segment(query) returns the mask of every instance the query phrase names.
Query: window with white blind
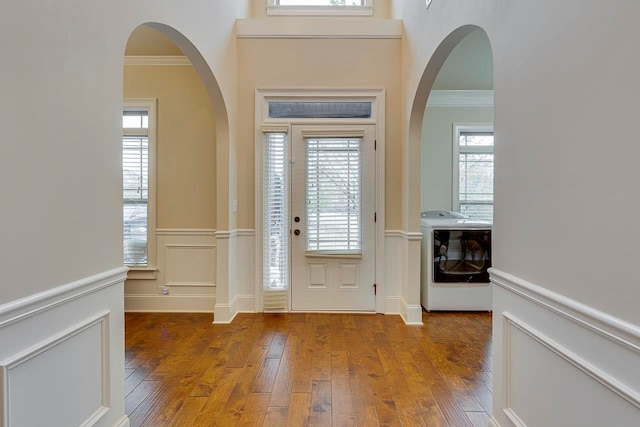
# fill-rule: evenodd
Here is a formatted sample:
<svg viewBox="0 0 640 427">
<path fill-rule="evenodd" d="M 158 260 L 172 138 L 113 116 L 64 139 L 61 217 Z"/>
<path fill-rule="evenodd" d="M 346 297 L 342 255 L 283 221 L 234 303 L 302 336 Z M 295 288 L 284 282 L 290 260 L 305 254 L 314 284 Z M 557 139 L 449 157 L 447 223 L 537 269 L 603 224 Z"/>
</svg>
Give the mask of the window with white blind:
<svg viewBox="0 0 640 427">
<path fill-rule="evenodd" d="M 288 193 L 288 140 L 287 133 L 279 132 L 269 132 L 264 134 L 263 163 L 263 260 L 263 278 L 264 290 L 286 290 L 288 286 L 289 254 Z"/>
<path fill-rule="evenodd" d="M 361 202 L 362 138 L 307 138 L 306 143 L 306 166 L 307 170 L 306 195 L 306 216 L 307 220 L 306 241 L 306 249 L 307 253 L 357 254 L 361 253 Z"/>
<path fill-rule="evenodd" d="M 150 249 L 154 239 L 149 237 L 155 234 L 155 213 L 153 207 L 153 165 L 154 135 L 153 128 L 155 121 L 155 100 L 126 100 L 123 110 L 123 132 L 122 155 L 123 187 L 123 238 L 124 264 L 133 267 L 147 267 L 152 264 L 150 259 L 154 252 Z"/>
<path fill-rule="evenodd" d="M 372 15 L 372 0 L 269 0 L 267 11 L 269 15 Z"/>
<path fill-rule="evenodd" d="M 363 6 L 367 4 L 366 0 L 272 0 L 275 5 L 283 5 L 302 6 Z"/>
<path fill-rule="evenodd" d="M 457 204 L 454 208 L 463 214 L 477 220 L 493 221 L 494 152 L 494 140 L 492 127 L 488 125 L 454 125 L 454 152 L 458 155 L 454 156 L 454 183 L 454 197 Z"/>
</svg>

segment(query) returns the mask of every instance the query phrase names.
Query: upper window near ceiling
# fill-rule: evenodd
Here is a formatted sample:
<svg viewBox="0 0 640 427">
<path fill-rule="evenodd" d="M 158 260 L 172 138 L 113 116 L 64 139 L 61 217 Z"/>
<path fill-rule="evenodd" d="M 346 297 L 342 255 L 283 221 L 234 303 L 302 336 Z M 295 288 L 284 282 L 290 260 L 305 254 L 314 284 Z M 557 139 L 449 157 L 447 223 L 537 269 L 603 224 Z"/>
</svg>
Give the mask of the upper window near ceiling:
<svg viewBox="0 0 640 427">
<path fill-rule="evenodd" d="M 344 16 L 352 15 L 359 16 L 372 16 L 372 0 L 268 0 L 268 6 L 267 11 L 268 15 L 291 15 Z"/>
</svg>

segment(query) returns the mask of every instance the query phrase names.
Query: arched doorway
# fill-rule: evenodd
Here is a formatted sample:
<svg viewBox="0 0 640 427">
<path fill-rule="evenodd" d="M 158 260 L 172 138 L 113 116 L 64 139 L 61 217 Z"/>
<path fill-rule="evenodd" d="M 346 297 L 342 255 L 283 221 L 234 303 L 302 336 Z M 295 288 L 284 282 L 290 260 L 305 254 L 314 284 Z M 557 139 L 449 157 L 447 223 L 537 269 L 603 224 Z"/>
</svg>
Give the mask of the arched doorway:
<svg viewBox="0 0 640 427">
<path fill-rule="evenodd" d="M 490 327 L 492 318 L 486 312 L 492 309 L 492 291 L 486 271 L 491 262 L 490 239 L 486 248 L 483 241 L 477 245 L 485 268 L 482 283 L 468 283 L 471 273 L 456 283 L 442 283 L 435 284 L 435 270 L 441 266 L 444 272 L 452 264 L 459 264 L 455 259 L 456 243 L 464 255 L 465 234 L 476 233 L 483 238 L 487 237 L 486 230 L 490 230 L 493 216 L 493 54 L 490 41 L 484 29 L 470 25 L 459 28 L 447 36 L 440 44 L 429 61 L 421 78 L 411 113 L 409 141 L 409 178 L 420 181 L 420 185 L 413 186 L 417 191 L 409 197 L 408 223 L 422 231 L 420 293 L 420 302 L 425 310 L 484 311 L 476 321 L 483 321 Z M 437 237 L 427 221 L 423 223 L 421 213 L 429 211 L 462 213 L 477 221 L 470 230 L 459 226 L 460 240 L 454 240 L 454 230 L 447 225 L 445 232 Z M 470 400 L 481 404 L 473 410 L 480 420 L 488 423 L 492 413 L 491 399 L 481 399 L 478 394 Z M 478 353 L 484 366 L 491 366 L 491 349 L 489 345 Z M 491 394 L 491 372 L 485 372 L 486 385 L 477 389 L 479 393 Z M 487 225 L 477 231 L 479 221 L 486 221 Z M 437 257 L 439 251 L 444 251 L 445 257 Z M 429 322 L 431 314 L 426 314 L 425 324 Z M 439 250 L 434 249 L 437 241 Z"/>
<path fill-rule="evenodd" d="M 220 212 L 225 210 L 226 203 L 217 203 L 221 196 L 219 188 L 228 188 L 228 151 L 221 147 L 228 145 L 228 121 L 224 101 L 213 73 L 203 57 L 189 40 L 174 28 L 157 23 L 139 25 L 131 34 L 125 52 L 123 83 L 123 185 L 124 261 L 130 269 L 125 290 L 125 311 L 213 312 L 217 299 L 217 277 L 218 249 L 216 230 L 220 228 Z"/>
</svg>

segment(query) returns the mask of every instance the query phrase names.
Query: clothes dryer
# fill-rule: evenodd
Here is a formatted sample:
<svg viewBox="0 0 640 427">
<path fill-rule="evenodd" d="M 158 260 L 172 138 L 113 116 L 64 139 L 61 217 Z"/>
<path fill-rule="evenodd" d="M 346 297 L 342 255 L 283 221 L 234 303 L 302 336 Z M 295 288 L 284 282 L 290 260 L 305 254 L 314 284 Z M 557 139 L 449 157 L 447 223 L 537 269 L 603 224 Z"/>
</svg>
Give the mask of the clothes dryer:
<svg viewBox="0 0 640 427">
<path fill-rule="evenodd" d="M 459 213 L 450 211 L 429 211 L 421 213 L 421 230 L 423 235 L 421 257 L 421 304 L 426 310 L 481 311 L 492 309 L 492 285 L 490 284 L 488 270 L 491 266 L 491 234 L 492 224 L 485 221 L 473 220 Z"/>
</svg>

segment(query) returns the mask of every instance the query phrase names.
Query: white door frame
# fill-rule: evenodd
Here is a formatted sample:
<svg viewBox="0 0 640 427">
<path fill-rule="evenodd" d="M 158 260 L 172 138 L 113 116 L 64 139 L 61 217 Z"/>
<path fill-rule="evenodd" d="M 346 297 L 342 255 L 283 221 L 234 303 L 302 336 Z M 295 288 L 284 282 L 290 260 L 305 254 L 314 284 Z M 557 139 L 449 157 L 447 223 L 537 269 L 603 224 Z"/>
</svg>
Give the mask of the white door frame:
<svg viewBox="0 0 640 427">
<path fill-rule="evenodd" d="M 281 131 L 286 128 L 289 140 L 291 140 L 291 124 L 301 124 L 321 125 L 328 124 L 374 124 L 376 128 L 375 205 L 376 214 L 375 235 L 376 254 L 375 259 L 375 282 L 377 286 L 375 308 L 376 313 L 385 313 L 385 235 L 385 89 L 256 89 L 255 96 L 255 259 L 255 307 L 256 311 L 263 312 L 263 227 L 262 223 L 263 213 L 263 152 L 264 132 L 270 129 Z M 269 101 L 325 101 L 356 101 L 372 103 L 371 118 L 361 119 L 269 119 Z M 290 289 L 288 311 L 291 308 Z"/>
</svg>

